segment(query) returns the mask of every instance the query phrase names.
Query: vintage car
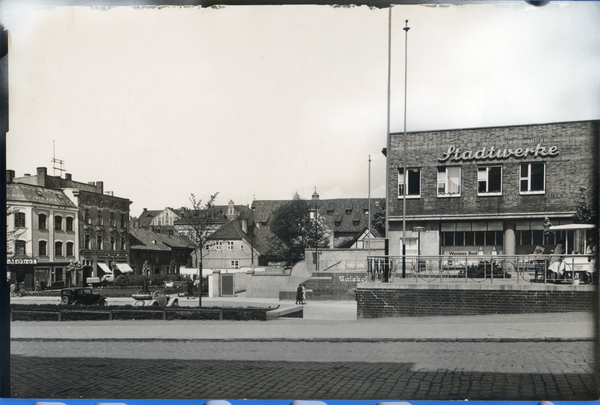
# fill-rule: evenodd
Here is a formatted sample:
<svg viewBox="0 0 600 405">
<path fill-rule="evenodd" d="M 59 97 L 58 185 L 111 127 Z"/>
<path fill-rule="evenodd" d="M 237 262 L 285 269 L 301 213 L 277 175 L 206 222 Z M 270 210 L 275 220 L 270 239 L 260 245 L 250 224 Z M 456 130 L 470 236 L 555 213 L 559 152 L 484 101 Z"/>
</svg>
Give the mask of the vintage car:
<svg viewBox="0 0 600 405">
<path fill-rule="evenodd" d="M 63 288 L 61 291 L 60 304 L 67 305 L 98 305 L 103 306 L 107 305 L 105 297 L 99 294 L 94 293 L 92 288 L 86 287 L 74 287 L 72 288 Z"/>
<path fill-rule="evenodd" d="M 179 306 L 179 299 L 168 295 L 162 290 L 157 290 L 153 292 L 145 291 L 140 291 L 132 295 L 132 298 L 135 300 L 134 305 L 137 306 L 155 306 L 168 307 Z"/>
</svg>

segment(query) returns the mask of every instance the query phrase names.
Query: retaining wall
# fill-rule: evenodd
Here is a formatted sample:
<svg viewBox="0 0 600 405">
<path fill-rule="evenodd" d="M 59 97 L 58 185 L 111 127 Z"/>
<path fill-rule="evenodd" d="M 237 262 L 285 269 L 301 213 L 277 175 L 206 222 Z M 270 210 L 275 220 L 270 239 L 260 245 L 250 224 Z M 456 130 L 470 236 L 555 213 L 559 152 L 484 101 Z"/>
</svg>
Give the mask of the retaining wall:
<svg viewBox="0 0 600 405">
<path fill-rule="evenodd" d="M 452 285 L 433 285 L 364 283 L 357 285 L 357 319 L 391 317 L 509 314 L 538 313 L 554 313 L 580 311 L 598 313 L 598 285 L 544 285 L 540 284 L 524 285 Z"/>
</svg>

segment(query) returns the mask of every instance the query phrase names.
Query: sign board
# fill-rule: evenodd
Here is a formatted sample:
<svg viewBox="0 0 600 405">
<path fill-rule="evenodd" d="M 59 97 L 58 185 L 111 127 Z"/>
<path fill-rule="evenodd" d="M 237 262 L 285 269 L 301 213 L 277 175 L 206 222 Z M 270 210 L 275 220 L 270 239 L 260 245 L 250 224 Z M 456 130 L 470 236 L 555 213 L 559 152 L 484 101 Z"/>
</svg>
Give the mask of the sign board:
<svg viewBox="0 0 600 405">
<path fill-rule="evenodd" d="M 8 258 L 7 260 L 7 264 L 10 265 L 33 264 L 37 264 L 37 259 L 12 259 Z"/>
</svg>

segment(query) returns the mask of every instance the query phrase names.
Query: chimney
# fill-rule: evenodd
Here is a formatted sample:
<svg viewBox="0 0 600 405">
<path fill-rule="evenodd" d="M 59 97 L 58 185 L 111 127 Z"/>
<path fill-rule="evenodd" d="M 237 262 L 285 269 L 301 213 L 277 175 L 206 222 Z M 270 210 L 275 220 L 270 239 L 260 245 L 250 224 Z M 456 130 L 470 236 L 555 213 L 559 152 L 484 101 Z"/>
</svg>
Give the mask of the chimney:
<svg viewBox="0 0 600 405">
<path fill-rule="evenodd" d="M 97 181 L 96 183 L 96 187 L 98 191 L 98 193 L 102 194 L 104 193 L 103 182 L 104 181 Z"/>
<path fill-rule="evenodd" d="M 146 212 L 147 210 L 147 208 L 143 208 L 143 211 Z"/>
<path fill-rule="evenodd" d="M 72 175 L 69 173 L 65 173 L 65 180 L 70 181 L 72 180 Z"/>
<path fill-rule="evenodd" d="M 6 170 L 6 183 L 12 183 L 15 176 L 15 171 L 13 170 Z"/>
<path fill-rule="evenodd" d="M 43 167 L 38 167 L 37 170 L 37 185 L 45 188 L 46 184 L 47 168 Z"/>
</svg>

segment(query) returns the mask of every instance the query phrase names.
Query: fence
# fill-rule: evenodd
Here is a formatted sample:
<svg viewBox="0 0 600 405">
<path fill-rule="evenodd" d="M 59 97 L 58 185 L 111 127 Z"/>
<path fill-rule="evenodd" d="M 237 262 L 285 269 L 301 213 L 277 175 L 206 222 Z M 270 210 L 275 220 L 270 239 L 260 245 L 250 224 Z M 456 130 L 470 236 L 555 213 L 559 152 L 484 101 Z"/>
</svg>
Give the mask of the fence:
<svg viewBox="0 0 600 405">
<path fill-rule="evenodd" d="M 579 255 L 485 255 L 451 256 L 447 255 L 427 256 L 368 256 L 367 261 L 367 270 L 370 282 L 393 282 L 399 279 L 407 279 L 414 282 L 475 282 L 480 283 L 484 282 L 537 283 L 545 283 L 568 282 L 574 284 L 589 284 L 598 282 L 598 269 L 595 255 Z"/>
<path fill-rule="evenodd" d="M 139 314 L 155 313 L 162 315 L 162 320 L 167 320 L 167 312 L 174 312 L 172 309 L 171 311 L 165 310 L 146 310 L 142 311 L 138 310 L 108 310 L 104 311 L 100 310 L 61 310 L 53 312 L 49 311 L 18 310 L 11 310 L 10 315 L 10 322 L 13 322 L 13 314 L 31 314 L 40 316 L 47 315 L 57 316 L 57 321 L 63 321 L 63 316 L 66 314 L 104 314 L 111 322 L 114 318 L 114 315 L 119 313 L 123 314 L 128 313 L 128 314 L 135 313 Z M 219 316 L 219 320 L 223 320 L 223 308 L 211 309 L 200 309 L 199 312 L 218 313 Z M 189 311 L 188 309 L 183 311 Z"/>
</svg>

